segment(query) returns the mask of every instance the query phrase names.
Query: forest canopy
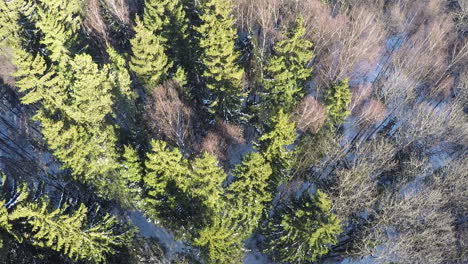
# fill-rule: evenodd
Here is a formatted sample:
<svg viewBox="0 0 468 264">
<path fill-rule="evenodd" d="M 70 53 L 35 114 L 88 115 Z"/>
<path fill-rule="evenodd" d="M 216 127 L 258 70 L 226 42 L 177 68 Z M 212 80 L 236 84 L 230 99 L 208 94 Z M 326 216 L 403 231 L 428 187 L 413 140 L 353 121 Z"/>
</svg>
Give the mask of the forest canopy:
<svg viewBox="0 0 468 264">
<path fill-rule="evenodd" d="M 198 263 L 202 264 L 265 263 L 388 263 L 455 264 L 468 262 L 468 0 L 0 0 L 0 264 L 99 263 Z"/>
</svg>

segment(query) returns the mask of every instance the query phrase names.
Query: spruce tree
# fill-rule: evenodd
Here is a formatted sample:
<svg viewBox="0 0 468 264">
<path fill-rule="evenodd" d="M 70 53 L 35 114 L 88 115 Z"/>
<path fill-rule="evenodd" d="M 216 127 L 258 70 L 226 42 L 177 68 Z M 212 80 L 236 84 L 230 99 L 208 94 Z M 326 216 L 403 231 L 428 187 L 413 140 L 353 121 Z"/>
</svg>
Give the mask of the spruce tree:
<svg viewBox="0 0 468 264">
<path fill-rule="evenodd" d="M 44 36 L 41 43 L 47 47 L 48 55 L 52 62 L 57 63 L 61 66 L 64 66 L 71 54 L 70 50 L 73 50 L 77 40 L 77 33 L 81 24 L 83 8 L 82 2 L 78 0 L 39 0 L 37 6 L 38 21 L 36 25 L 40 29 Z"/>
<path fill-rule="evenodd" d="M 167 77 L 169 68 L 172 68 L 172 62 L 170 62 L 166 54 L 166 51 L 164 47 L 167 39 L 160 35 L 155 35 L 154 31 L 147 27 L 137 17 L 136 24 L 134 29 L 136 33 L 134 38 L 130 40 L 132 47 L 132 54 L 130 65 L 130 69 L 134 72 L 138 78 L 149 90 L 159 84 Z"/>
<path fill-rule="evenodd" d="M 186 53 L 182 51 L 188 48 L 184 45 L 188 40 L 188 30 L 189 22 L 184 9 L 183 0 L 150 0 L 145 2 L 145 7 L 143 15 L 143 25 L 157 35 L 161 35 L 166 39 L 171 40 L 171 44 L 167 45 L 166 49 L 173 61 L 181 60 L 185 57 L 180 53 Z"/>
<path fill-rule="evenodd" d="M 26 6 L 26 2 L 17 0 L 19 1 L 0 1 L 0 47 L 14 47 L 19 45 L 18 40 L 18 35 L 21 30 L 20 26 L 18 24 L 19 18 L 20 20 L 21 10 Z"/>
<path fill-rule="evenodd" d="M 108 45 L 107 50 L 108 51 L 110 63 L 104 67 L 108 67 L 109 79 L 112 83 L 114 99 L 113 109 L 116 116 L 116 120 L 121 128 L 124 130 L 122 134 L 126 135 L 130 138 L 136 138 L 139 133 L 139 128 L 137 125 L 137 111 L 136 107 L 137 93 L 132 87 L 132 83 L 129 72 L 127 68 L 127 62 L 124 57 L 118 54 L 116 50 L 109 46 Z"/>
<path fill-rule="evenodd" d="M 18 195 L 9 200 L 7 209 L 5 200 L 0 200 L 0 228 L 7 232 L 20 242 L 26 241 L 35 246 L 48 248 L 60 252 L 74 260 L 79 260 L 90 261 L 96 263 L 100 263 L 105 261 L 107 255 L 114 254 L 114 247 L 123 245 L 129 242 L 132 232 L 117 234 L 116 230 L 117 224 L 117 220 L 113 217 L 106 215 L 97 223 L 92 225 L 88 223 L 87 216 L 88 211 L 85 205 L 81 204 L 70 216 L 67 212 L 67 208 L 61 209 L 49 210 L 47 201 L 43 200 L 38 202 L 29 201 L 27 189 L 23 185 Z"/>
<path fill-rule="evenodd" d="M 140 159 L 136 150 L 130 146 L 124 146 L 124 151 L 122 156 L 123 160 L 120 175 L 123 179 L 130 195 L 129 200 L 139 203 L 141 196 L 141 192 L 140 183 L 143 178 L 143 169 L 141 164 Z"/>
<path fill-rule="evenodd" d="M 54 151 L 54 155 L 64 163 L 64 167 L 72 169 L 75 177 L 86 182 L 104 186 L 105 179 L 119 177 L 114 173 L 117 169 L 117 153 L 115 148 L 117 140 L 113 127 L 105 124 L 106 118 L 112 116 L 112 108 L 113 100 L 111 91 L 113 82 L 107 66 L 100 70 L 88 54 L 81 54 L 68 61 L 68 65 L 61 70 L 47 83 L 47 87 L 54 87 L 43 94 L 43 106 L 37 114 L 35 118 L 41 122 L 42 132 L 50 147 Z M 61 116 L 60 120 L 55 119 L 58 112 Z M 88 111 L 93 112 L 91 116 Z"/>
<path fill-rule="evenodd" d="M 31 42 L 30 38 L 25 40 L 23 24 L 26 22 L 21 21 L 21 17 L 30 16 L 35 9 L 33 5 L 26 1 L 21 0 L 15 1 L 0 1 L 0 47 L 4 46 L 12 52 L 13 58 L 12 62 L 16 67 L 16 72 L 13 73 L 13 77 L 16 77 L 16 82 L 15 84 L 24 95 L 21 99 L 23 103 L 28 104 L 34 103 L 42 99 L 48 88 L 45 84 L 48 79 L 50 79 L 50 74 L 46 75 L 47 67 L 44 57 L 40 53 L 31 54 L 24 48 L 26 42 Z"/>
<path fill-rule="evenodd" d="M 13 48 L 14 53 L 13 62 L 17 69 L 13 76 L 17 79 L 15 84 L 24 95 L 20 98 L 23 104 L 32 104 L 41 101 L 50 94 L 50 89 L 55 89 L 49 86 L 53 73 L 48 71 L 46 63 L 44 58 L 41 54 L 37 53 L 33 56 L 20 47 Z M 61 92 L 55 96 L 57 96 L 57 97 L 61 96 Z"/>
<path fill-rule="evenodd" d="M 265 158 L 265 160 L 271 164 L 273 171 L 271 179 L 271 191 L 273 191 L 277 186 L 285 181 L 289 177 L 289 173 L 292 166 L 294 152 L 287 148 L 295 142 L 296 136 L 295 126 L 294 122 L 290 121 L 290 116 L 280 109 L 277 114 L 277 115 L 272 118 L 272 128 L 266 133 L 259 138 L 259 145 L 261 152 Z"/>
<path fill-rule="evenodd" d="M 266 238 L 266 243 L 264 251 L 270 255 L 274 261 L 293 263 L 308 263 L 316 261 L 317 258 L 328 253 L 330 245 L 337 243 L 337 236 L 342 232 L 340 222 L 337 218 L 331 211 L 331 202 L 323 192 L 317 190 L 316 194 L 312 195 L 306 190 L 297 200 L 294 196 L 291 205 L 284 205 L 275 216 L 271 217 L 264 234 Z"/>
<path fill-rule="evenodd" d="M 115 88 L 114 94 L 123 100 L 127 103 L 133 103 L 137 98 L 136 92 L 132 89 L 132 85 L 130 75 L 127 69 L 127 64 L 125 58 L 119 54 L 116 50 L 109 46 L 107 48 L 107 52 L 109 56 L 110 64 L 106 67 L 109 67 L 109 72 L 112 76 L 111 80 L 115 82 L 113 87 Z"/>
<path fill-rule="evenodd" d="M 201 248 L 202 256 L 206 263 L 228 264 L 235 263 L 242 263 L 242 231 L 236 223 L 237 221 L 231 217 L 226 213 L 222 213 L 218 215 L 215 214 L 211 225 L 202 230 L 199 235 L 195 240 L 193 244 L 196 246 Z"/>
<path fill-rule="evenodd" d="M 67 105 L 64 109 L 66 114 L 77 123 L 94 124 L 102 124 L 106 117 L 112 114 L 112 106 L 113 102 L 112 93 L 113 83 L 109 81 L 109 68 L 99 69 L 97 64 L 95 64 L 90 56 L 86 54 L 82 54 L 76 56 L 70 63 L 69 71 L 60 73 L 68 75 L 64 77 L 64 81 L 67 77 L 72 80 L 69 87 L 63 89 L 71 90 Z"/>
<path fill-rule="evenodd" d="M 240 54 L 235 49 L 235 43 L 237 35 L 232 14 L 232 4 L 231 0 L 209 0 L 201 2 L 201 25 L 195 29 L 199 34 L 199 44 L 202 50 L 201 60 L 203 64 L 204 68 L 202 76 L 208 92 L 203 96 L 203 100 L 209 104 L 208 109 L 213 113 L 228 120 L 239 118 L 243 94 L 241 82 L 243 74 L 243 71 L 237 64 Z"/>
<path fill-rule="evenodd" d="M 266 161 L 260 153 L 251 153 L 246 156 L 241 163 L 233 171 L 234 180 L 229 186 L 226 191 L 227 204 L 230 208 L 230 215 L 236 220 L 242 231 L 241 237 L 244 239 L 248 238 L 255 229 L 263 213 L 265 205 L 271 201 L 272 196 L 268 189 L 269 180 L 272 173 L 271 165 Z"/>
<path fill-rule="evenodd" d="M 310 79 L 312 70 L 306 65 L 315 57 L 312 48 L 313 44 L 304 38 L 305 30 L 303 18 L 299 17 L 294 26 L 285 35 L 285 39 L 280 41 L 275 45 L 274 54 L 269 61 L 265 71 L 266 78 L 264 82 L 265 91 L 262 97 L 264 107 L 267 113 L 271 114 L 275 114 L 280 107 L 287 113 L 291 112 L 297 104 L 297 103 L 306 93 L 305 85 L 307 80 Z"/>
<path fill-rule="evenodd" d="M 331 128 L 341 125 L 350 114 L 349 107 L 352 97 L 351 91 L 350 91 L 348 83 L 348 78 L 343 80 L 335 83 L 326 91 L 325 100 L 328 118 L 327 122 L 327 126 Z"/>
<path fill-rule="evenodd" d="M 144 200 L 144 209 L 148 217 L 154 221 L 162 220 L 166 226 L 174 226 L 178 223 L 186 221 L 186 219 L 182 219 L 182 215 L 178 210 L 187 199 L 185 194 L 186 188 L 186 180 L 189 176 L 189 171 L 187 162 L 177 148 L 171 150 L 164 141 L 156 140 L 151 140 L 151 150 L 147 155 L 147 159 L 145 163 L 146 173 L 143 179 L 146 190 L 146 196 Z"/>
<path fill-rule="evenodd" d="M 91 183 L 97 187 L 102 191 L 110 190 L 113 185 L 107 186 L 112 179 L 119 176 L 115 172 L 118 170 L 117 155 L 115 148 L 117 139 L 112 127 L 108 127 L 103 129 L 94 129 L 91 127 L 87 127 L 76 125 L 70 125 L 61 120 L 55 120 L 41 110 L 36 117 L 41 123 L 42 132 L 49 146 L 53 151 L 54 155 L 63 162 L 63 167 L 72 169 L 72 175 L 77 179 L 86 183 Z"/>
<path fill-rule="evenodd" d="M 222 185 L 227 176 L 223 169 L 219 167 L 217 158 L 213 155 L 209 154 L 205 152 L 202 157 L 195 159 L 191 164 L 191 175 L 186 184 L 192 196 L 199 199 L 204 205 L 208 209 L 214 212 L 218 212 L 220 207 L 223 206 L 221 201 L 223 190 Z"/>
</svg>

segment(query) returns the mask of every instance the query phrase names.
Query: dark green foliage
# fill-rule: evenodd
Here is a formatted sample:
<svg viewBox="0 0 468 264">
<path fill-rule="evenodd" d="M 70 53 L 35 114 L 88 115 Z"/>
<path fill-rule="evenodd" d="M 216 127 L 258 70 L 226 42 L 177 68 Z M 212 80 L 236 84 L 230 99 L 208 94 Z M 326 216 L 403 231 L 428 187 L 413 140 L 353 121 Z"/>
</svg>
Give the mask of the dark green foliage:
<svg viewBox="0 0 468 264">
<path fill-rule="evenodd" d="M 268 132 L 263 134 L 259 139 L 259 143 L 261 152 L 265 158 L 265 160 L 271 164 L 273 171 L 270 183 L 270 191 L 275 191 L 278 185 L 288 180 L 290 176 L 290 170 L 292 166 L 294 151 L 287 147 L 295 142 L 297 135 L 295 128 L 295 123 L 290 120 L 290 115 L 284 113 L 281 108 L 275 117 L 272 118 L 272 127 Z"/>
<path fill-rule="evenodd" d="M 352 95 L 348 85 L 348 78 L 343 80 L 335 83 L 327 89 L 325 97 L 325 102 L 328 116 L 327 125 L 331 127 L 335 127 L 341 125 L 350 114 L 349 105 L 351 102 Z"/>
<path fill-rule="evenodd" d="M 243 99 L 242 82 L 243 70 L 237 65 L 240 53 L 235 50 L 235 43 L 237 36 L 236 30 L 234 27 L 234 21 L 231 14 L 232 10 L 232 4 L 230 0 L 208 0 L 201 3 L 201 25 L 195 29 L 199 34 L 199 44 L 202 51 L 201 59 L 204 69 L 202 76 L 207 89 L 205 97 L 202 99 L 207 100 L 209 112 L 228 120 L 240 117 L 241 104 Z"/>
<path fill-rule="evenodd" d="M 104 216 L 99 222 L 92 225 L 88 222 L 87 217 L 88 210 L 85 205 L 81 204 L 70 216 L 67 212 L 67 208 L 61 209 L 49 210 L 47 201 L 32 202 L 28 200 L 29 194 L 24 186 L 19 192 L 13 208 L 6 211 L 6 200 L 0 200 L 0 228 L 12 236 L 19 242 L 25 241 L 35 246 L 47 248 L 60 252 L 69 257 L 75 260 L 88 260 L 97 263 L 104 262 L 107 254 L 113 254 L 115 246 L 120 246 L 129 242 L 132 232 L 119 234 L 115 233 L 117 222 L 115 218 L 108 215 Z"/>
<path fill-rule="evenodd" d="M 292 197 L 291 205 L 283 205 L 283 207 L 277 214 L 271 217 L 264 234 L 267 238 L 264 249 L 275 261 L 294 263 L 308 263 L 316 261 L 319 257 L 328 253 L 330 245 L 337 243 L 337 236 L 342 232 L 340 222 L 337 218 L 331 211 L 331 202 L 323 192 L 318 189 L 315 195 L 311 195 L 308 191 L 304 192 L 299 199 Z"/>
<path fill-rule="evenodd" d="M 305 84 L 308 79 L 310 79 L 312 70 L 307 65 L 314 57 L 312 50 L 312 43 L 304 38 L 305 30 L 302 17 L 299 17 L 294 26 L 285 35 L 285 39 L 276 44 L 274 50 L 274 55 L 271 57 L 265 70 L 265 79 L 264 83 L 265 91 L 262 98 L 265 111 L 273 116 L 281 107 L 286 113 L 290 113 L 305 94 L 306 93 Z"/>
<path fill-rule="evenodd" d="M 172 228 L 177 229 L 177 234 L 182 236 L 193 235 L 206 225 L 210 223 L 212 215 L 218 212 L 223 206 L 221 198 L 222 191 L 221 186 L 226 177 L 225 171 L 218 167 L 216 158 L 210 154 L 205 154 L 200 158 L 195 159 L 190 166 L 188 160 L 184 159 L 179 150 L 175 148 L 171 150 L 165 142 L 153 140 L 151 143 L 152 148 L 150 153 L 147 154 L 146 169 L 146 174 L 144 178 L 146 193 L 143 208 L 150 219 L 157 221 L 162 221 L 164 225 Z"/>
<path fill-rule="evenodd" d="M 272 198 L 271 194 L 268 190 L 268 186 L 272 170 L 270 165 L 263 157 L 260 153 L 251 153 L 246 156 L 241 164 L 236 167 L 233 172 L 235 179 L 229 186 L 226 191 L 227 202 L 230 207 L 230 217 L 234 218 L 237 223 L 241 228 L 242 232 L 241 237 L 245 240 L 255 230 L 262 215 L 266 204 L 270 202 Z"/>
</svg>

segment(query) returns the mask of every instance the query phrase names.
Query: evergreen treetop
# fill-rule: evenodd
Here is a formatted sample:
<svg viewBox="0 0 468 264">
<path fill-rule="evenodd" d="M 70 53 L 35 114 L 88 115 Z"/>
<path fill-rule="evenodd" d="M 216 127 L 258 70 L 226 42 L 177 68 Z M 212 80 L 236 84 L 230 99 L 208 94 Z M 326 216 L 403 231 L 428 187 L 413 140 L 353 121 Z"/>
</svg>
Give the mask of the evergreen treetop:
<svg viewBox="0 0 468 264">
<path fill-rule="evenodd" d="M 192 162 L 191 167 L 192 170 L 190 178 L 190 182 L 186 184 L 194 197 L 198 197 L 204 203 L 206 207 L 216 212 L 223 206 L 221 198 L 223 191 L 222 185 L 227 176 L 223 169 L 218 164 L 216 156 L 209 154 L 205 152 L 202 157 L 196 159 Z"/>
<path fill-rule="evenodd" d="M 342 232 L 340 222 L 336 216 L 331 211 L 331 202 L 324 193 L 319 190 L 315 195 L 311 195 L 306 191 L 297 199 L 293 197 L 292 205 L 284 206 L 278 216 L 271 217 L 268 226 L 268 230 L 265 230 L 265 236 L 267 237 L 265 251 L 276 261 L 295 263 L 307 263 L 316 261 L 318 257 L 326 254 L 329 250 L 329 246 L 337 243 L 337 236 Z"/>
<path fill-rule="evenodd" d="M 70 91 L 70 97 L 65 108 L 66 114 L 76 122 L 81 123 L 101 124 L 107 116 L 111 115 L 113 102 L 112 93 L 113 83 L 109 81 L 109 68 L 99 69 L 97 64 L 93 62 L 91 56 L 84 54 L 80 54 L 70 61 L 70 67 L 69 72 L 61 74 L 71 74 L 71 76 L 66 76 L 72 80 L 68 89 L 63 88 Z"/>
<path fill-rule="evenodd" d="M 260 145 L 260 149 L 268 162 L 278 161 L 276 162 L 287 162 L 292 154 L 292 151 L 287 150 L 287 146 L 293 144 L 296 138 L 295 124 L 290 119 L 290 114 L 285 113 L 281 108 L 276 115 L 272 117 L 272 127 L 269 132 L 263 134 L 259 139 Z"/>
<path fill-rule="evenodd" d="M 129 195 L 130 193 L 129 202 L 134 202 L 139 203 L 141 198 L 141 191 L 140 184 L 143 178 L 143 170 L 142 165 L 140 159 L 136 150 L 130 146 L 124 146 L 124 151 L 122 157 L 123 161 L 121 162 L 122 166 L 120 171 L 120 175 L 123 181 L 125 181 L 125 185 L 128 189 Z"/>
<path fill-rule="evenodd" d="M 201 231 L 198 238 L 194 241 L 194 245 L 200 247 L 202 250 L 202 255 L 206 262 L 207 263 L 227 264 L 234 263 L 242 263 L 242 250 L 241 252 L 242 244 L 241 231 L 235 220 L 228 215 L 224 214 L 220 215 L 215 215 L 212 224 Z"/>
<path fill-rule="evenodd" d="M 144 179 L 145 183 L 150 189 L 149 194 L 154 196 L 163 194 L 167 185 L 170 181 L 181 182 L 181 184 L 186 190 L 185 179 L 189 173 L 187 161 L 182 156 L 181 152 L 176 148 L 170 150 L 166 143 L 164 141 L 156 140 L 151 140 L 151 151 L 147 155 L 147 161 L 145 162 L 146 172 Z"/>
<path fill-rule="evenodd" d="M 255 229 L 262 215 L 265 205 L 272 200 L 272 194 L 268 190 L 268 186 L 272 170 L 270 165 L 260 153 L 251 153 L 246 156 L 241 163 L 233 171 L 234 180 L 229 186 L 226 191 L 227 202 L 230 207 L 230 214 L 232 218 L 236 220 L 239 225 L 242 226 L 242 238 L 248 238 Z"/>
<path fill-rule="evenodd" d="M 87 260 L 96 263 L 100 263 L 105 262 L 107 254 L 114 254 L 114 247 L 123 245 L 128 243 L 131 237 L 132 232 L 117 234 L 116 230 L 117 220 L 113 217 L 106 215 L 97 223 L 90 225 L 87 219 L 88 209 L 82 204 L 70 215 L 66 213 L 67 209 L 56 209 L 50 212 L 47 201 L 32 202 L 28 201 L 28 194 L 24 185 L 15 199 L 14 205 L 9 202 L 9 210 L 7 211 L 5 205 L 5 200 L 0 200 L 0 228 L 6 231 L 20 242 L 25 240 L 36 246 L 48 248 L 60 252 L 74 260 Z"/>
<path fill-rule="evenodd" d="M 209 101 L 209 110 L 226 119 L 231 119 L 239 116 L 243 94 L 241 82 L 243 75 L 243 71 L 237 64 L 240 54 L 235 48 L 235 43 L 237 35 L 232 14 L 232 2 L 229 0 L 209 0 L 201 2 L 201 26 L 194 28 L 199 34 L 199 44 L 202 51 L 201 60 L 205 69 L 202 74 L 207 89 L 207 93 L 204 99 Z"/>
<path fill-rule="evenodd" d="M 180 207 L 179 203 L 184 202 L 179 199 L 175 199 L 174 195 L 177 196 L 179 195 L 185 197 L 184 190 L 186 190 L 186 180 L 189 176 L 189 171 L 187 162 L 177 148 L 171 150 L 164 141 L 156 140 L 151 140 L 151 150 L 147 155 L 147 159 L 145 162 L 146 172 L 143 179 L 145 185 L 146 193 L 144 209 L 149 217 L 154 220 L 158 220 L 164 218 L 178 218 L 177 213 L 173 211 Z"/>
<path fill-rule="evenodd" d="M 134 29 L 136 33 L 134 38 L 130 40 L 133 54 L 131 58 L 130 68 L 137 76 L 140 81 L 145 85 L 147 89 L 150 89 L 161 83 L 168 75 L 168 70 L 172 67 L 173 63 L 169 61 L 164 47 L 167 39 L 160 35 L 155 35 L 153 31 L 145 26 L 137 16 L 136 25 Z"/>
<path fill-rule="evenodd" d="M 46 46 L 49 52 L 48 57 L 60 66 L 64 66 L 68 59 L 72 55 L 70 52 L 76 43 L 77 35 L 81 23 L 83 12 L 82 8 L 83 8 L 82 2 L 78 0 L 39 0 L 37 7 L 38 20 L 36 24 L 43 34 L 44 36 L 41 42 Z"/>
<path fill-rule="evenodd" d="M 304 38 L 305 30 L 303 18 L 299 17 L 294 26 L 285 35 L 285 39 L 280 41 L 275 45 L 274 54 L 269 61 L 265 71 L 267 78 L 264 83 L 266 91 L 264 95 L 265 105 L 268 111 L 276 113 L 277 109 L 282 108 L 287 113 L 291 112 L 298 102 L 305 94 L 305 82 L 310 79 L 312 70 L 308 67 L 308 63 L 315 57 L 312 48 L 313 44 Z"/>
<path fill-rule="evenodd" d="M 348 79 L 343 80 L 335 83 L 327 89 L 325 97 L 325 102 L 327 111 L 328 119 L 328 126 L 335 127 L 341 125 L 350 114 L 349 107 L 352 98 L 352 94 L 349 88 Z"/>
</svg>

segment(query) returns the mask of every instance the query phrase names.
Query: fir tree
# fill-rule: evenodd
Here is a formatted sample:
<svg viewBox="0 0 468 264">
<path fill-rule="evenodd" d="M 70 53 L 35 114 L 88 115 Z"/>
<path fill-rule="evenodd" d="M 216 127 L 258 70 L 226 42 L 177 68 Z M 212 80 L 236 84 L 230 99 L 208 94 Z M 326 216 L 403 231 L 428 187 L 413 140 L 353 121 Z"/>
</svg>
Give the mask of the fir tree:
<svg viewBox="0 0 468 264">
<path fill-rule="evenodd" d="M 230 215 L 236 220 L 242 231 L 242 238 L 245 239 L 255 230 L 264 210 L 265 205 L 271 201 L 271 194 L 268 190 L 269 179 L 272 173 L 272 169 L 260 153 L 251 153 L 244 158 L 241 164 L 236 167 L 233 172 L 234 180 L 229 186 L 226 191 L 227 202 L 231 207 Z"/>
<path fill-rule="evenodd" d="M 136 25 L 134 29 L 136 33 L 134 38 L 130 40 L 132 47 L 132 55 L 130 64 L 130 68 L 137 76 L 140 81 L 149 89 L 159 84 L 167 77 L 169 68 L 172 68 L 172 62 L 170 62 L 166 54 L 166 51 L 164 47 L 167 40 L 163 36 L 154 34 L 154 30 L 147 27 L 137 17 Z"/>
<path fill-rule="evenodd" d="M 285 39 L 276 44 L 274 50 L 274 54 L 270 59 L 266 68 L 266 80 L 264 81 L 265 91 L 262 97 L 266 111 L 268 114 L 275 114 L 280 107 L 287 113 L 291 112 L 298 102 L 306 93 L 305 86 L 306 81 L 311 78 L 311 69 L 306 66 L 314 57 L 312 49 L 312 43 L 304 38 L 305 30 L 302 17 L 299 17 L 294 27 L 286 33 Z"/>
<path fill-rule="evenodd" d="M 202 2 L 201 9 L 201 25 L 195 29 L 199 34 L 199 44 L 202 50 L 201 60 L 204 66 L 204 70 L 202 75 L 207 89 L 207 94 L 203 99 L 209 101 L 209 111 L 226 119 L 232 119 L 240 116 L 240 110 L 243 94 L 241 82 L 243 74 L 243 70 L 236 64 L 239 58 L 239 52 L 235 50 L 235 43 L 237 35 L 234 25 L 234 20 L 231 14 L 232 8 L 232 4 L 230 0 L 208 0 Z"/>
<path fill-rule="evenodd" d="M 326 92 L 325 101 L 327 112 L 328 118 L 327 125 L 330 127 L 335 127 L 341 125 L 350 114 L 349 105 L 351 101 L 352 95 L 350 89 L 349 91 L 348 78 L 341 81 L 333 84 Z"/>
<path fill-rule="evenodd" d="M 316 194 L 312 195 L 306 190 L 299 199 L 293 198 L 292 205 L 287 206 L 285 205 L 279 213 L 280 215 L 272 217 L 264 233 L 266 237 L 266 245 L 264 251 L 270 255 L 276 261 L 292 263 L 307 263 L 316 261 L 318 257 L 328 253 L 330 245 L 337 243 L 337 236 L 342 232 L 340 222 L 335 215 L 331 213 L 331 202 L 323 192 L 318 189 Z"/>
<path fill-rule="evenodd" d="M 295 126 L 294 122 L 290 121 L 290 116 L 280 109 L 277 115 L 273 117 L 271 122 L 273 125 L 269 132 L 262 135 L 259 139 L 260 149 L 266 161 L 271 164 L 273 171 L 271 179 L 271 188 L 275 189 L 277 185 L 282 183 L 289 177 L 289 173 L 292 166 L 293 154 L 295 153 L 287 147 L 291 145 L 295 142 L 296 136 Z"/>
</svg>

